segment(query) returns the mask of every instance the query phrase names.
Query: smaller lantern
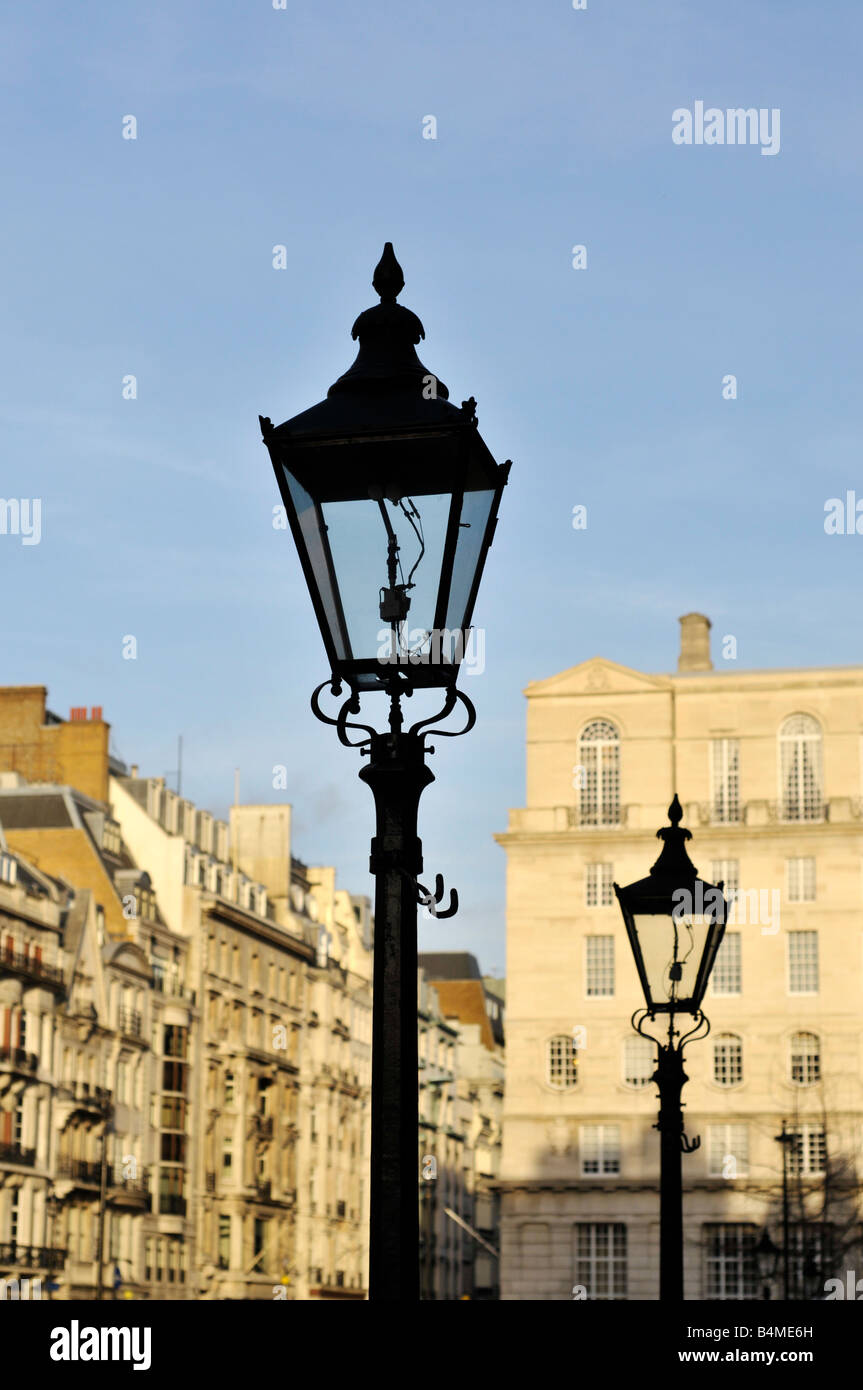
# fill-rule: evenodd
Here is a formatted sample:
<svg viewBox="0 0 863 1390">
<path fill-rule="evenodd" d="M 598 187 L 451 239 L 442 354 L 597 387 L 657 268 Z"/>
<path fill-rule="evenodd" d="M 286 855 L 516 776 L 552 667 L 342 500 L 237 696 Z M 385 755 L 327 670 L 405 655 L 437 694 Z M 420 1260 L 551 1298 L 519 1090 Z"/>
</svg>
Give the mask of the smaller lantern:
<svg viewBox="0 0 863 1390">
<path fill-rule="evenodd" d="M 682 810 L 676 793 L 668 813 L 671 824 L 656 833 L 664 841 L 662 850 L 648 877 L 622 888 L 614 884 L 650 1016 L 660 1013 L 698 1013 L 725 929 L 727 907 L 720 884 L 715 886 L 701 880 L 684 847 L 692 832 L 679 826 Z"/>
</svg>

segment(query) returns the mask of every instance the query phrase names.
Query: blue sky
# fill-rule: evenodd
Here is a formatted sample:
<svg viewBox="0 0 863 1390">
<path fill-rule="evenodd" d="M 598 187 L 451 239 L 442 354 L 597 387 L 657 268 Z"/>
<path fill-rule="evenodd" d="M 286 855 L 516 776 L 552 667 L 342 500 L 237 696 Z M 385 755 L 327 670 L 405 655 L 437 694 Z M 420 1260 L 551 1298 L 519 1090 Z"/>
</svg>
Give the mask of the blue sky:
<svg viewBox="0 0 863 1390">
<path fill-rule="evenodd" d="M 41 544 L 0 535 L 4 604 L 3 683 L 46 683 L 51 708 L 103 704 L 118 754 L 155 776 L 175 768 L 177 734 L 185 738 L 184 794 L 224 815 L 239 765 L 242 800 L 273 800 L 272 766 L 284 763 L 296 816 L 296 852 L 311 862 L 337 863 L 341 885 L 366 892 L 372 798 L 356 777 L 360 762 L 309 714 L 309 689 L 327 674 L 321 644 L 287 534 L 272 528 L 275 482 L 257 427 L 258 412 L 280 422 L 320 399 L 355 356 L 348 332 L 357 313 L 375 302 L 370 276 L 386 239 L 393 242 L 407 281 L 401 298 L 425 323 L 422 359 L 459 401 L 473 393 L 488 446 L 514 464 L 474 620 L 486 629 L 486 672 L 462 680 L 480 715 L 469 738 L 440 743 L 420 812 L 427 876 L 441 870 L 463 899 L 455 920 L 421 925 L 424 949 L 474 949 L 487 970 L 504 969 L 504 855 L 491 838 L 524 797 L 524 686 L 598 653 L 649 672 L 674 668 L 679 614 L 698 608 L 738 641 L 740 667 L 859 663 L 861 537 L 824 535 L 824 501 L 863 485 L 859 446 L 861 149 L 859 5 L 739 0 L 719 6 L 590 0 L 585 12 L 563 2 L 412 5 L 177 1 L 133 7 L 81 2 L 73 7 L 20 10 L 0 21 L 3 313 L 0 412 L 4 435 L 2 496 L 43 499 Z M 671 111 L 695 104 L 780 109 L 782 148 L 674 145 Z M 572 506 L 588 506 L 588 529 L 572 530 Z M 723 400 L 722 376 L 737 375 L 738 400 Z M 138 660 L 122 660 L 124 635 L 137 636 Z M 587 269 L 572 269 L 573 244 L 587 246 Z M 125 375 L 137 376 L 137 400 L 122 399 Z M 271 267 L 276 244 L 287 246 L 287 270 Z M 425 115 L 435 115 L 438 139 L 421 138 Z M 137 117 L 138 139 L 121 138 L 127 114 Z"/>
</svg>

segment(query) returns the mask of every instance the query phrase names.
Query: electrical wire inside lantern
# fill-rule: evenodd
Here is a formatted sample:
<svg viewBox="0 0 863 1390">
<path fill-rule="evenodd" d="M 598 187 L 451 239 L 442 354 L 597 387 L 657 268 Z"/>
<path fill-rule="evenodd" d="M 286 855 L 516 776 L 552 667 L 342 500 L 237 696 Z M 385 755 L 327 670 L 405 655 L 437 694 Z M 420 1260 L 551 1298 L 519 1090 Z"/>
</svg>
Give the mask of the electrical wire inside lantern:
<svg viewBox="0 0 863 1390">
<path fill-rule="evenodd" d="M 397 653 L 401 656 L 409 656 L 421 650 L 430 635 L 426 631 L 417 647 L 411 650 L 405 643 L 405 623 L 410 607 L 409 591 L 414 588 L 413 577 L 425 553 L 425 544 L 421 516 L 411 497 L 390 499 L 392 505 L 399 507 L 413 530 L 419 544 L 419 553 L 405 581 L 401 562 L 399 541 L 386 509 L 382 490 L 374 489 L 372 493 L 373 500 L 377 501 L 388 537 L 387 556 L 388 586 L 379 590 L 380 618 L 391 625 L 394 636 Z"/>
</svg>

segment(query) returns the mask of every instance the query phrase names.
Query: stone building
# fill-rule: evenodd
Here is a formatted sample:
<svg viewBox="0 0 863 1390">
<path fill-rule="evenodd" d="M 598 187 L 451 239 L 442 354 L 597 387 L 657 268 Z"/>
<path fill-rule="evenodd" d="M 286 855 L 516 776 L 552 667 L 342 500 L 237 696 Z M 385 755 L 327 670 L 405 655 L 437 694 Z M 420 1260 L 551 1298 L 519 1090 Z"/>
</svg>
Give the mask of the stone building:
<svg viewBox="0 0 863 1390">
<path fill-rule="evenodd" d="M 652 1045 L 631 1032 L 630 1016 L 643 1000 L 612 886 L 642 878 L 659 852 L 655 835 L 677 790 L 692 837 L 690 855 L 705 879 L 723 881 L 735 904 L 705 1004 L 713 1032 L 686 1052 L 685 1131 L 702 1139 L 699 1150 L 683 1156 L 686 1299 L 757 1297 L 753 1248 L 765 1226 L 779 1247 L 783 1151 L 787 1156 L 791 1211 L 789 1258 L 792 1297 L 813 1297 L 836 1266 L 853 1269 L 859 1232 L 857 1156 L 863 1122 L 863 1058 L 859 1025 L 863 972 L 863 667 L 741 671 L 730 661 L 713 670 L 707 618 L 691 613 L 684 618 L 678 672 L 653 676 L 597 657 L 527 688 L 527 801 L 499 837 L 508 860 L 507 1073 L 502 1171 L 502 1297 L 506 1299 L 657 1298 L 659 1153 Z M 792 1143 L 775 1142 L 785 1120 Z"/>
<path fill-rule="evenodd" d="M 26 900 L 43 895 L 44 941 L 35 953 L 32 903 L 26 932 L 6 930 L 9 970 L 0 970 L 6 1013 L 6 1121 L 1 1106 L 0 1161 L 0 1248 L 11 1269 L 26 1238 L 28 1254 L 65 1262 L 52 1297 L 90 1298 L 102 1287 L 117 1296 L 183 1299 L 364 1298 L 367 1290 L 368 1158 L 371 1015 L 371 923 L 369 901 L 336 888 L 334 869 L 307 867 L 291 855 L 289 806 L 233 807 L 230 826 L 112 758 L 102 710 L 74 710 L 68 722 L 46 711 L 44 687 L 0 688 L 0 822 L 8 840 L 8 876 L 27 860 Z M 6 1179 L 4 1164 L 35 1151 L 42 1179 Z M 47 1013 L 48 975 L 55 969 L 64 1007 Z M 3 1199 L 3 1188 L 22 1188 L 21 1217 Z M 29 1031 L 50 1029 L 33 1053 L 26 1046 Z M 37 1003 L 22 1013 L 19 1000 L 27 990 Z"/>
<path fill-rule="evenodd" d="M 46 709 L 46 688 L 42 686 L 0 687 L 0 770 L 17 772 L 28 782 L 67 783 L 97 801 L 107 801 L 109 769 L 112 761 L 109 752 L 109 725 L 103 720 L 101 707 L 72 707 L 68 721 Z"/>
<path fill-rule="evenodd" d="M 18 773 L 0 773 L 0 819 L 9 847 L 64 888 L 62 948 L 67 998 L 56 1019 L 56 1093 L 51 1124 L 56 1145 L 52 1156 L 61 1227 L 72 1243 L 60 1297 L 93 1297 L 98 1285 L 97 1249 L 101 1238 L 103 1284 L 134 1297 L 191 1297 L 192 1235 L 185 1182 L 188 1123 L 183 1090 L 168 1094 L 165 1085 L 186 1083 L 183 1057 L 177 1054 L 196 1017 L 194 993 L 184 984 L 188 943 L 173 934 L 159 912 L 148 874 L 135 865 L 109 807 L 66 785 L 26 784 Z"/>
<path fill-rule="evenodd" d="M 419 1154 L 420 1298 L 426 1301 L 453 1301 L 467 1293 L 471 1258 L 466 1233 L 447 1214 L 447 1207 L 466 1221 L 470 1215 L 471 1162 L 468 1144 L 471 1125 L 471 1106 L 459 1092 L 457 1082 L 458 1025 L 444 1019 L 437 993 L 422 968 L 418 969 Z"/>
<path fill-rule="evenodd" d="M 448 1023 L 457 1025 L 455 1090 L 460 1100 L 468 1108 L 469 1120 L 465 1149 L 467 1155 L 464 1218 L 470 1227 L 462 1243 L 465 1266 L 463 1273 L 464 1294 L 474 1300 L 490 1301 L 499 1298 L 499 1218 L 500 1198 L 496 1183 L 500 1173 L 504 1087 L 504 1005 L 501 981 L 484 981 L 475 958 L 464 951 L 421 954 L 420 965 L 436 994 L 440 1013 Z"/>
<path fill-rule="evenodd" d="M 292 855 L 290 806 L 233 806 L 230 827 L 172 794 L 162 778 L 111 777 L 111 803 L 137 861 L 145 864 L 167 924 L 189 944 L 190 965 L 203 1016 L 194 1038 L 177 1041 L 190 1049 L 191 1114 L 198 1118 L 186 1168 L 196 1215 L 198 1296 L 209 1299 L 364 1298 L 367 1287 L 367 1147 L 371 993 L 370 934 L 367 902 L 335 888 L 335 870 L 307 867 Z"/>
<path fill-rule="evenodd" d="M 52 1110 L 56 1088 L 57 1003 L 66 999 L 63 942 L 64 893 L 58 884 L 12 853 L 0 833 L 0 1147 L 0 1281 L 19 1296 L 46 1296 L 47 1285 L 58 1277 L 65 1262 L 65 1252 L 55 1229 L 52 1180 L 53 1169 Z"/>
</svg>

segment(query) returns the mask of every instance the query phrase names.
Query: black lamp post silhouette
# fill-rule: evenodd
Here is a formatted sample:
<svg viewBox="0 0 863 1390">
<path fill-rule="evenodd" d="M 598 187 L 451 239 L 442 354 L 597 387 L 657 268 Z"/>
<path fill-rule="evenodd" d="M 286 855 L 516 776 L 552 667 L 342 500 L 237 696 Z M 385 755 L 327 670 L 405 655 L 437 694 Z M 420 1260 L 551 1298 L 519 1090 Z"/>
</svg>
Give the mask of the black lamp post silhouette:
<svg viewBox="0 0 863 1390">
<path fill-rule="evenodd" d="M 395 301 L 405 282 L 391 244 L 387 242 L 372 279 L 381 303 L 359 314 L 351 334 L 361 344 L 354 364 L 329 390 L 326 399 L 278 427 L 259 417 L 332 672 L 311 696 L 314 715 L 335 727 L 340 741 L 370 759 L 359 775 L 374 793 L 377 821 L 369 868 L 376 877 L 372 1062 L 372 1121 L 370 1247 L 370 1299 L 417 1300 L 419 1290 L 417 1172 L 418 1102 L 416 969 L 418 902 L 442 918 L 457 911 L 457 894 L 442 911 L 443 879 L 437 875 L 434 895 L 421 885 L 422 848 L 416 832 L 419 797 L 434 778 L 426 763 L 426 730 L 446 719 L 461 702 L 466 716 L 463 729 L 437 729 L 437 736 L 455 737 L 472 729 L 476 710 L 455 684 L 469 638 L 472 614 L 510 463 L 497 464 L 479 434 L 473 397 L 458 408 L 449 402 L 447 387 L 420 363 L 414 347 L 425 335 L 419 318 Z M 438 713 L 405 729 L 401 700 L 421 688 L 439 688 L 444 701 Z M 389 697 L 388 731 L 357 722 L 361 697 L 378 691 Z M 336 714 L 325 714 L 319 702 L 325 688 L 336 698 L 348 692 Z"/>
<path fill-rule="evenodd" d="M 813 1249 L 805 1223 L 798 1229 L 798 1244 L 793 1245 L 790 1212 L 789 1167 L 793 1161 L 800 1165 L 802 1141 L 799 1132 L 787 1128 L 787 1121 L 782 1119 L 780 1134 L 773 1137 L 781 1145 L 782 1159 L 782 1246 L 775 1246 L 765 1225 L 755 1251 L 763 1291 L 762 1297 L 769 1300 L 781 1258 L 782 1270 L 782 1295 L 785 1302 L 794 1299 L 809 1300 L 823 1279 L 832 1259 L 828 1228 L 822 1226 L 820 1238 Z M 792 1270 L 792 1257 L 796 1255 L 796 1259 Z"/>
<path fill-rule="evenodd" d="M 682 810 L 676 793 L 668 812 L 670 825 L 659 830 L 657 834 L 664 846 L 648 877 L 622 888 L 614 884 L 646 1002 L 645 1008 L 636 1010 L 632 1019 L 634 1029 L 657 1044 L 657 1069 L 653 1077 L 659 1088 L 660 1108 L 658 1121 L 661 1143 L 660 1214 L 660 1300 L 683 1301 L 683 1236 L 681 1152 L 691 1152 L 700 1145 L 700 1138 L 690 1141 L 685 1137 L 681 1095 L 687 1077 L 683 1069 L 683 1045 L 697 1036 L 706 1038 L 710 1025 L 700 1007 L 725 928 L 727 911 L 721 883 L 715 886 L 700 880 L 684 846 L 692 832 L 679 826 Z M 668 1015 L 668 1028 L 665 1043 L 643 1030 L 647 1020 L 655 1021 L 658 1015 Z M 695 1024 L 684 1034 L 674 1024 L 680 1014 L 690 1014 Z"/>
</svg>

